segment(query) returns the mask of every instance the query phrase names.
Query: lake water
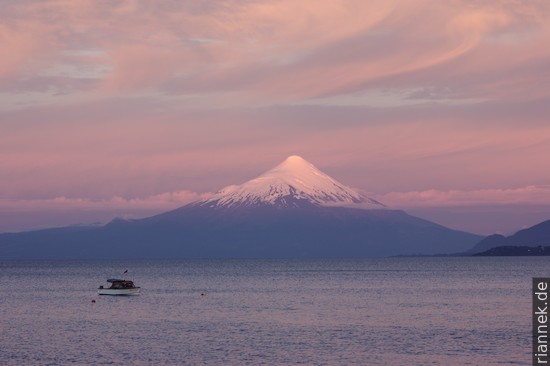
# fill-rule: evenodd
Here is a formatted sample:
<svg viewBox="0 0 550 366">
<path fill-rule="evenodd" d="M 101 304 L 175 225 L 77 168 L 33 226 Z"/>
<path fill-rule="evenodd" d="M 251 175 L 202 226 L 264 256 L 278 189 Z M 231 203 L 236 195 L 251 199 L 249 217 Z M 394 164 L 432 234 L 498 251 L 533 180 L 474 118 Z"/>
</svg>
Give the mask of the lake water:
<svg viewBox="0 0 550 366">
<path fill-rule="evenodd" d="M 349 260 L 92 261 L 0 261 L 0 365 L 531 365 L 531 277 L 550 277 L 550 261 L 541 257 L 524 258 L 393 258 Z M 107 278 L 120 277 L 127 268 L 129 277 L 142 287 L 142 296 L 130 297 L 97 296 L 96 290 Z"/>
</svg>

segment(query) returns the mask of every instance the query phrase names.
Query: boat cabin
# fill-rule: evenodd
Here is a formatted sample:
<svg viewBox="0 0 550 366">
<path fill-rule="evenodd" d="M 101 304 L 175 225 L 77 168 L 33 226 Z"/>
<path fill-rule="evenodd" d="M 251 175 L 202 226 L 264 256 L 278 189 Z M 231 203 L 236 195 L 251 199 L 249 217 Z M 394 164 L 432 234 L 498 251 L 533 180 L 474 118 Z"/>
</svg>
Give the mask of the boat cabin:
<svg viewBox="0 0 550 366">
<path fill-rule="evenodd" d="M 133 281 L 128 280 L 116 279 L 108 279 L 107 282 L 111 283 L 110 289 L 124 289 L 135 288 Z"/>
</svg>

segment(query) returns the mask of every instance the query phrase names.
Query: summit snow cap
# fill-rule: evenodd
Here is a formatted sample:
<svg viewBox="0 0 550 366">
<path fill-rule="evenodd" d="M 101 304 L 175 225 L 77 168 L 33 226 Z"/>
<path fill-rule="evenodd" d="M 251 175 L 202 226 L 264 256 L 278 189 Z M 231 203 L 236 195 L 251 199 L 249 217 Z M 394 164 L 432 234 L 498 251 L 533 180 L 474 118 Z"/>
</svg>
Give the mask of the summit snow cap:
<svg viewBox="0 0 550 366">
<path fill-rule="evenodd" d="M 256 178 L 239 185 L 234 185 L 226 187 L 204 202 L 203 205 L 230 207 L 268 205 L 279 206 L 299 206 L 302 202 L 321 206 L 347 206 L 360 203 L 363 208 L 384 208 L 381 203 L 362 195 L 332 178 L 319 170 L 315 166 L 299 156 L 293 154 L 280 164 Z"/>
</svg>

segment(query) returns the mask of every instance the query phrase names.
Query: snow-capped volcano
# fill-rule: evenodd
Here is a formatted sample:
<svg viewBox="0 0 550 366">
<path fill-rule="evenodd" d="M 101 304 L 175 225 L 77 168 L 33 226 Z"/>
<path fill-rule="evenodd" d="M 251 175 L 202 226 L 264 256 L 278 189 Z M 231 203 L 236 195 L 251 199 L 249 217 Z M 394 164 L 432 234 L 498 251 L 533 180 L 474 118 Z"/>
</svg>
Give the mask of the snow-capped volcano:
<svg viewBox="0 0 550 366">
<path fill-rule="evenodd" d="M 239 185 L 232 185 L 224 188 L 209 199 L 201 203 L 201 205 L 213 207 L 236 207 L 266 205 L 281 207 L 297 207 L 304 203 L 322 206 L 346 206 L 354 204 L 362 204 L 362 208 L 384 208 L 382 204 L 373 199 L 364 196 L 320 171 L 315 166 L 299 156 L 293 155 L 277 166 L 256 178 Z"/>
<path fill-rule="evenodd" d="M 126 258 L 344 258 L 422 254 L 446 254 L 464 252 L 482 239 L 478 236 L 449 229 L 442 226 L 410 215 L 402 211 L 390 209 L 331 178 L 300 157 L 292 156 L 279 165 L 256 178 L 240 185 L 227 187 L 208 200 L 194 202 L 174 210 L 138 220 L 115 220 L 102 227 L 70 227 L 29 232 L 0 234 L 0 259 Z"/>
</svg>

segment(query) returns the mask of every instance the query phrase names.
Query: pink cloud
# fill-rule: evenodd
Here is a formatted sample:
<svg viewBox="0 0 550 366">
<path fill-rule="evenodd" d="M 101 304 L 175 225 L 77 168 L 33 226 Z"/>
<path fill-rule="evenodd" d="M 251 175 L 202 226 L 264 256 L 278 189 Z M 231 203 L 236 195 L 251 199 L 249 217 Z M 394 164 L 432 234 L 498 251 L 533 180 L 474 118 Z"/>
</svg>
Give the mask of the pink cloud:
<svg viewBox="0 0 550 366">
<path fill-rule="evenodd" d="M 23 231 L 73 225 L 82 225 L 104 224 L 116 218 L 133 219 L 138 219 L 151 216 L 180 207 L 188 203 L 201 199 L 209 198 L 212 194 L 208 193 L 199 194 L 189 191 L 175 191 L 139 198 L 127 198 L 116 196 L 106 199 L 77 198 L 59 197 L 52 198 L 0 199 L 0 232 Z"/>
<path fill-rule="evenodd" d="M 294 101 L 326 95 L 342 94 L 375 88 L 404 88 L 412 90 L 429 87 L 436 91 L 447 83 L 460 84 L 461 77 L 473 72 L 486 74 L 478 80 L 470 79 L 470 87 L 462 86 L 454 95 L 461 98 L 500 95 L 505 98 L 530 95 L 533 99 L 547 94 L 543 88 L 527 89 L 528 81 L 521 78 L 531 71 L 517 69 L 527 58 L 539 71 L 550 56 L 550 50 L 539 46 L 549 40 L 550 28 L 544 20 L 550 9 L 543 1 L 518 4 L 511 2 L 476 3 L 464 2 L 443 3 L 436 1 L 375 3 L 360 1 L 325 3 L 305 1 L 233 1 L 205 5 L 201 2 L 121 2 L 69 1 L 37 3 L 15 2 L 7 6 L 4 17 L 11 19 L 2 26 L 0 41 L 10 52 L 0 60 L 0 74 L 11 78 L 28 79 L 58 68 L 61 63 L 72 63 L 75 68 L 92 69 L 100 65 L 107 71 L 95 76 L 102 81 L 97 92 L 125 92 L 168 91 L 189 94 L 214 93 L 225 91 L 244 93 L 243 97 L 263 95 L 265 101 Z M 97 50 L 101 55 L 67 59 L 66 52 Z M 503 91 L 501 85 L 514 86 L 522 92 Z M 23 67 L 32 59 L 33 68 Z"/>
<path fill-rule="evenodd" d="M 74 198 L 70 198 L 62 196 L 58 197 L 42 199 L 0 199 L 0 211 L 22 212 L 45 211 L 57 212 L 64 211 L 110 211 L 114 212 L 121 211 L 157 211 L 161 212 L 179 207 L 194 201 L 205 199 L 210 197 L 213 193 L 197 193 L 189 191 L 177 191 L 173 192 L 167 192 L 147 197 L 139 198 L 127 198 L 116 196 L 106 199 Z"/>
<path fill-rule="evenodd" d="M 448 190 L 450 191 L 431 190 L 408 192 L 392 192 L 376 196 L 377 199 L 391 207 L 400 208 L 441 207 L 461 206 L 506 205 L 550 205 L 550 185 L 540 186 L 533 185 L 524 187 L 507 189 L 483 189 L 466 191 L 462 190 Z"/>
<path fill-rule="evenodd" d="M 14 27 L 9 23 L 0 24 L 0 45 L 4 51 L 0 61 L 0 82 L 5 82 L 5 79 L 12 79 L 18 75 L 28 72 L 36 68 L 43 67 L 43 63 L 49 61 L 51 62 L 50 57 L 54 57 L 54 52 L 50 52 L 54 42 L 55 42 L 50 33 L 49 29 L 42 33 L 44 30 L 41 25 L 25 22 Z M 29 57 L 33 55 L 40 55 L 37 58 Z"/>
</svg>

